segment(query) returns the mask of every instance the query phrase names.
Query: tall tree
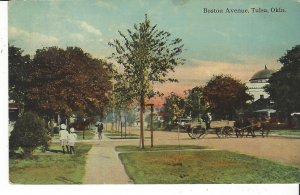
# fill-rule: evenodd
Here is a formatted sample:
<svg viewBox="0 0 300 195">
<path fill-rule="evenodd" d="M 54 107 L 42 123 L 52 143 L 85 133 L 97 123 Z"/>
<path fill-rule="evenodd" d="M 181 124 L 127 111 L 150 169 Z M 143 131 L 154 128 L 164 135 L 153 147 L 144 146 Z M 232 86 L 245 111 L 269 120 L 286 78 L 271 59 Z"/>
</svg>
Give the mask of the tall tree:
<svg viewBox="0 0 300 195">
<path fill-rule="evenodd" d="M 241 83 L 241 81 L 235 79 L 230 76 L 222 75 L 217 75 L 212 78 L 203 89 L 203 100 L 208 103 L 209 108 L 214 115 L 223 119 L 232 119 L 235 114 L 236 110 L 241 108 L 245 106 L 247 101 L 253 98 L 246 92 L 247 88 L 244 83 Z"/>
<path fill-rule="evenodd" d="M 19 103 L 24 103 L 25 101 L 26 96 L 28 88 L 29 78 L 29 71 L 28 71 L 30 66 L 31 60 L 29 55 L 23 55 L 23 50 L 21 50 L 21 48 L 16 47 L 12 45 L 9 45 L 8 57 L 9 57 L 8 61 L 9 65 L 9 99 L 15 101 Z"/>
<path fill-rule="evenodd" d="M 163 83 L 167 81 L 173 82 L 178 80 L 167 76 L 169 72 L 174 70 L 177 65 L 183 64 L 184 60 L 178 56 L 182 53 L 183 44 L 181 44 L 182 40 L 178 38 L 170 40 L 171 33 L 156 29 L 157 25 L 152 26 L 146 14 L 143 23 L 135 24 L 133 30 L 127 29 L 128 36 L 119 31 L 122 40 L 115 39 L 112 43 L 108 44 L 115 48 L 116 52 L 111 55 L 117 62 L 123 66 L 124 70 L 122 73 L 125 81 L 129 83 L 128 88 L 132 97 L 139 102 L 140 108 L 140 119 L 141 147 L 144 148 L 144 143 L 143 114 L 145 110 L 145 98 L 158 94 L 158 92 L 154 92 L 153 87 L 153 83 Z"/>
<path fill-rule="evenodd" d="M 287 113 L 296 112 L 300 112 L 300 93 L 299 89 L 300 77 L 300 45 L 298 45 L 289 50 L 288 50 L 286 54 L 279 59 L 278 61 L 283 64 L 283 65 L 279 71 L 275 73 L 273 73 L 269 80 L 269 85 L 266 86 L 266 90 L 270 95 L 270 97 L 275 103 L 276 108 Z"/>
<path fill-rule="evenodd" d="M 183 117 L 184 113 L 185 106 L 185 102 L 184 99 L 177 95 L 173 92 L 170 95 L 165 98 L 164 110 L 166 114 L 166 119 L 165 117 L 166 122 L 171 122 L 181 117 Z"/>
<path fill-rule="evenodd" d="M 120 111 L 124 111 L 128 109 L 131 103 L 133 102 L 134 98 L 132 91 L 128 91 L 129 86 L 127 86 L 131 83 L 128 83 L 122 75 L 116 75 L 115 78 L 117 82 L 115 83 L 114 88 L 113 98 L 114 102 L 113 102 L 116 109 L 116 110 Z"/>
<path fill-rule="evenodd" d="M 57 47 L 50 47 L 37 50 L 32 62 L 31 73 L 31 78 L 28 108 L 47 116 L 52 116 L 56 113 L 64 114 L 69 116 L 73 113 L 82 116 L 96 113 L 101 114 L 108 102 L 109 91 L 111 90 L 111 84 L 109 75 L 107 69 L 107 63 L 101 60 L 93 58 L 90 54 L 84 52 L 81 48 L 75 47 L 69 47 L 65 50 Z"/>
<path fill-rule="evenodd" d="M 186 115 L 191 115 L 192 118 L 197 118 L 199 119 L 201 113 L 205 111 L 206 109 L 206 107 L 202 100 L 201 102 L 201 100 L 203 95 L 203 88 L 198 86 L 195 87 L 189 90 L 185 91 L 186 95 L 187 95 L 186 99 L 186 103 L 185 110 Z"/>
</svg>

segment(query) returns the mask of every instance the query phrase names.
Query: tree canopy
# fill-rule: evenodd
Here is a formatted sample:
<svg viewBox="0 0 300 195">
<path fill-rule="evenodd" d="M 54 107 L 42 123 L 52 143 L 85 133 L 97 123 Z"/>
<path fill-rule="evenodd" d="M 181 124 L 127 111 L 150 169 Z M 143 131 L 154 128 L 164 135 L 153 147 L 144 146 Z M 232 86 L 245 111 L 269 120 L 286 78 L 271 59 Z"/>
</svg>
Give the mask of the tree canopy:
<svg viewBox="0 0 300 195">
<path fill-rule="evenodd" d="M 236 110 L 244 107 L 247 101 L 253 99 L 247 92 L 246 94 L 247 88 L 241 81 L 235 79 L 230 76 L 224 75 L 217 75 L 212 78 L 203 89 L 203 100 L 208 103 L 209 110 L 218 117 L 222 119 L 231 119 L 235 114 Z"/>
<path fill-rule="evenodd" d="M 105 105 L 107 105 L 109 100 L 108 97 L 111 86 L 110 77 L 107 68 L 107 63 L 101 60 L 94 58 L 89 54 L 84 52 L 81 48 L 75 47 L 67 47 L 66 50 L 56 47 L 50 47 L 48 48 L 38 49 L 32 61 L 32 65 L 30 69 L 30 83 L 29 100 L 27 103 L 27 108 L 35 111 L 41 114 L 49 116 L 58 113 L 66 114 L 68 116 L 73 113 L 80 115 L 100 113 L 104 110 Z"/>
<path fill-rule="evenodd" d="M 185 102 L 184 99 L 177 95 L 173 92 L 170 95 L 165 98 L 165 102 L 164 107 L 166 114 L 167 112 L 166 119 L 165 117 L 166 122 L 173 121 L 179 118 L 183 117 L 184 113 L 185 106 Z"/>
<path fill-rule="evenodd" d="M 31 62 L 31 60 L 29 55 L 23 55 L 23 50 L 21 50 L 21 48 L 16 47 L 12 45 L 9 45 L 8 57 L 9 57 L 8 61 L 9 65 L 9 99 L 15 101 L 19 103 L 24 103 L 26 98 L 27 91 L 29 86 L 29 70 L 28 72 Z"/>
<path fill-rule="evenodd" d="M 203 88 L 198 86 L 195 87 L 185 92 L 187 96 L 186 99 L 185 111 L 186 115 L 190 115 L 193 118 L 199 118 L 201 113 L 203 113 L 206 109 L 206 107 L 203 101 L 200 100 L 202 100 L 203 92 Z"/>
<path fill-rule="evenodd" d="M 123 66 L 124 71 L 121 73 L 123 78 L 128 84 L 124 85 L 126 91 L 128 91 L 130 98 L 139 102 L 141 109 L 140 113 L 141 127 L 141 147 L 144 148 L 143 133 L 143 114 L 145 107 L 145 99 L 159 93 L 158 91 L 154 91 L 153 84 L 157 82 L 162 83 L 169 81 L 174 82 L 176 79 L 169 77 L 168 73 L 173 71 L 177 65 L 183 64 L 184 60 L 178 56 L 182 53 L 183 44 L 181 39 L 177 38 L 170 40 L 171 33 L 157 29 L 157 25 L 152 26 L 146 14 L 143 23 L 135 24 L 133 30 L 128 29 L 126 34 L 119 31 L 119 35 L 121 36 L 121 40 L 116 39 L 108 44 L 113 47 L 117 51 L 110 56 Z"/>
<path fill-rule="evenodd" d="M 286 54 L 279 59 L 278 61 L 282 63 L 283 65 L 279 71 L 272 74 L 272 75 L 269 79 L 269 85 L 266 86 L 266 90 L 270 95 L 270 99 L 274 101 L 276 108 L 280 110 L 288 113 L 295 112 L 300 112 L 300 93 L 299 89 L 300 77 L 300 45 L 298 45 L 289 50 L 288 50 Z"/>
</svg>

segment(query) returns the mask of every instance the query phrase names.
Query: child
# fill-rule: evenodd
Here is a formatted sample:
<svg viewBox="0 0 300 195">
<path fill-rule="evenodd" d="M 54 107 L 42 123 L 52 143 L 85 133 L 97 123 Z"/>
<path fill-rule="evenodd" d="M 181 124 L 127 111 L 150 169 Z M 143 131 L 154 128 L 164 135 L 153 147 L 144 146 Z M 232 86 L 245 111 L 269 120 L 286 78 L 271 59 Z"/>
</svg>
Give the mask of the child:
<svg viewBox="0 0 300 195">
<path fill-rule="evenodd" d="M 69 150 L 67 142 L 68 140 L 68 136 L 69 134 L 67 130 L 66 131 L 66 126 L 65 124 L 61 124 L 61 130 L 59 132 L 60 140 L 63 152 L 65 155 L 65 147 L 66 145 L 67 153 L 69 153 Z"/>
<path fill-rule="evenodd" d="M 68 137 L 68 144 L 70 148 L 70 154 L 75 154 L 75 148 L 74 150 L 75 143 L 77 139 L 77 134 L 76 136 L 75 130 L 74 128 L 70 128 L 70 133 Z"/>
</svg>

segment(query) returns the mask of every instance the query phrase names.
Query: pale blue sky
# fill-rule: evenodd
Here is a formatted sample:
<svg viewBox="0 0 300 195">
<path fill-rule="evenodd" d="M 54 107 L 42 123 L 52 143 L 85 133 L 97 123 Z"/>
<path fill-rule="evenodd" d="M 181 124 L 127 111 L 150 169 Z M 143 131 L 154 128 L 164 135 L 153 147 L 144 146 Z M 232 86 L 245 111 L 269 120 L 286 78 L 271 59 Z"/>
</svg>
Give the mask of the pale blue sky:
<svg viewBox="0 0 300 195">
<path fill-rule="evenodd" d="M 8 17 L 9 31 L 9 42 L 24 49 L 26 53 L 33 54 L 36 49 L 54 45 L 65 48 L 67 46 L 78 46 L 98 58 L 108 57 L 113 50 L 107 44 L 111 39 L 119 38 L 118 30 L 124 32 L 135 24 L 144 20 L 144 14 L 147 13 L 153 24 L 157 24 L 159 29 L 168 31 L 175 37 L 182 38 L 185 45 L 185 50 L 182 56 L 188 61 L 173 75 L 181 80 L 183 84 L 199 83 L 203 84 L 209 80 L 213 74 L 225 73 L 230 74 L 243 81 L 247 81 L 255 71 L 263 68 L 266 63 L 269 68 L 279 69 L 280 65 L 276 62 L 287 50 L 300 43 L 300 5 L 299 0 L 217 0 L 206 1 L 202 0 L 113 0 L 109 1 L 91 0 L 33 0 L 22 1 L 9 1 Z M 251 7 L 268 9 L 269 13 L 229 14 L 203 14 L 203 8 L 217 9 L 236 8 L 247 9 L 251 12 Z M 271 7 L 286 9 L 285 13 L 271 13 Z"/>
</svg>

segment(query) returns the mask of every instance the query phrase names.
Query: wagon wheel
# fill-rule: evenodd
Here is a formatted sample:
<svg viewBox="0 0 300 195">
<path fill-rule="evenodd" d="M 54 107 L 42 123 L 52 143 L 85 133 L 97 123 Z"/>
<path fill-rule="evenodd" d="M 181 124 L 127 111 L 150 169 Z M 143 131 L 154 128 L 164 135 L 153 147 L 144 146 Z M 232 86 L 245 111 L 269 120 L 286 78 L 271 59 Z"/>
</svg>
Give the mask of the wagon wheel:
<svg viewBox="0 0 300 195">
<path fill-rule="evenodd" d="M 194 135 L 193 137 L 193 132 L 191 127 L 187 127 L 187 131 L 190 138 L 195 139 Z"/>
<path fill-rule="evenodd" d="M 223 126 L 223 134 L 227 137 L 232 137 L 233 133 L 234 135 L 234 131 L 233 127 L 229 126 L 225 126 L 224 128 Z"/>
<path fill-rule="evenodd" d="M 194 127 L 195 133 L 195 137 L 197 138 L 201 138 L 205 137 L 206 133 L 206 129 L 203 127 L 196 127 L 195 129 Z"/>
<path fill-rule="evenodd" d="M 191 128 L 191 129 L 188 133 L 189 135 L 192 139 L 201 138 L 201 136 L 204 137 L 206 133 L 206 129 L 202 127 L 193 127 L 195 128 Z"/>
<path fill-rule="evenodd" d="M 190 138 L 192 139 L 196 139 L 196 134 L 194 130 L 195 128 L 188 127 L 187 131 Z"/>
<path fill-rule="evenodd" d="M 193 133 L 192 132 L 188 132 L 188 134 L 191 139 L 195 139 L 195 137 Z"/>
</svg>

